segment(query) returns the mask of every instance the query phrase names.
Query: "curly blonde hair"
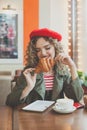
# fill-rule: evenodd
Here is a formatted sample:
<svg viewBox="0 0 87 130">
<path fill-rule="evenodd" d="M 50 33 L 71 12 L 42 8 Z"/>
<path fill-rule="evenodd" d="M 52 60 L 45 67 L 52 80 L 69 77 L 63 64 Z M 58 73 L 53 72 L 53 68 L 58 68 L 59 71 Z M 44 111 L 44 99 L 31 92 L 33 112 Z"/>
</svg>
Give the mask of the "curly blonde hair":
<svg viewBox="0 0 87 130">
<path fill-rule="evenodd" d="M 30 41 L 27 48 L 26 52 L 25 59 L 27 63 L 25 64 L 28 66 L 34 67 L 38 64 L 39 60 L 39 59 L 37 55 L 36 48 L 35 50 L 36 43 L 39 38 L 41 38 L 41 36 L 36 36 L 38 37 L 33 37 Z M 63 46 L 62 43 L 61 43 L 56 39 L 51 38 L 53 37 L 42 37 L 51 44 L 53 44 L 55 49 L 55 56 L 59 54 L 60 53 L 64 52 Z M 65 65 L 59 62 L 58 61 L 57 65 L 59 69 L 64 70 L 64 67 Z"/>
</svg>

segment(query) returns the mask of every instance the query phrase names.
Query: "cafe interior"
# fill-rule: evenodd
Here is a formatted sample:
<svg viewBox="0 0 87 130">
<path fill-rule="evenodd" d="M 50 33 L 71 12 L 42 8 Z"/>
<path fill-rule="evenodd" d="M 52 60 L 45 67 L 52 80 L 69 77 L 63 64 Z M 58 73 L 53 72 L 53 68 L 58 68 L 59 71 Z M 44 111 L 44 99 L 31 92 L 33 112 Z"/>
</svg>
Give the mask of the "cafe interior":
<svg viewBox="0 0 87 130">
<path fill-rule="evenodd" d="M 87 8 L 87 0 L 17 0 L 19 1 L 13 0 L 0 0 L 0 130 L 41 130 L 39 129 L 46 130 L 87 130 L 87 110 L 84 103 L 84 98 L 87 94 L 87 58 L 86 54 L 87 44 L 87 14 L 86 16 Z M 6 100 L 7 96 L 12 90 L 15 85 L 16 77 L 17 79 L 20 75 L 22 70 L 25 66 L 26 62 L 25 57 L 26 49 L 30 39 L 29 40 L 29 35 L 31 31 L 40 28 L 48 28 L 54 30 L 59 33 L 62 34 L 62 41 L 61 41 L 64 46 L 65 52 L 68 53 L 75 63 L 77 68 L 78 75 L 80 79 L 84 93 L 84 95 L 81 101 L 81 102 L 76 104 L 76 108 L 72 111 L 66 112 L 65 113 L 56 111 L 53 109 L 53 105 L 52 105 L 44 111 L 43 112 L 31 111 L 26 111 L 22 110 L 23 106 L 19 106 L 16 108 L 12 108 L 6 105 Z M 6 31 L 7 27 L 9 31 L 8 34 Z M 7 38 L 6 35 L 8 35 L 9 40 L 9 42 Z"/>
</svg>

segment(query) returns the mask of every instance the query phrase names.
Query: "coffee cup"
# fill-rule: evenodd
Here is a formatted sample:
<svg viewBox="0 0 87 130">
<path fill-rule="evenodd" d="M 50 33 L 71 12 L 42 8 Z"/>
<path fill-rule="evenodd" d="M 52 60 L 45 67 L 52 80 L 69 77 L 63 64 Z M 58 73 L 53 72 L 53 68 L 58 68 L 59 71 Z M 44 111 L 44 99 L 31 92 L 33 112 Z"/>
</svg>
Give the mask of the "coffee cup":
<svg viewBox="0 0 87 130">
<path fill-rule="evenodd" d="M 72 110 L 74 102 L 74 101 L 75 100 L 71 99 L 61 98 L 63 99 L 58 99 L 55 104 L 56 109 L 67 110 Z"/>
</svg>

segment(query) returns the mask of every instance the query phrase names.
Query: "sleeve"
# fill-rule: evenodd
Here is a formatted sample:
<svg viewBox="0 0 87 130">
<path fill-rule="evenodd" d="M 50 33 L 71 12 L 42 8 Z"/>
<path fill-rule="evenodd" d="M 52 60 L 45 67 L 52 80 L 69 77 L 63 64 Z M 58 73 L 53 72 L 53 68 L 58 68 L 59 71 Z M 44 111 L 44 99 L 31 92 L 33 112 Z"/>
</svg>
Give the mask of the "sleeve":
<svg viewBox="0 0 87 130">
<path fill-rule="evenodd" d="M 74 80 L 72 80 L 72 78 L 69 74 L 69 73 L 66 74 L 68 75 L 64 77 L 66 77 L 64 83 L 64 89 L 65 95 L 69 98 L 73 99 L 74 101 L 78 102 L 82 99 L 84 92 L 83 94 L 83 89 L 81 85 L 81 83 L 79 79 L 79 77 L 78 77 Z"/>
<path fill-rule="evenodd" d="M 24 102 L 25 100 L 25 99 L 21 101 L 20 98 L 21 95 L 23 90 L 26 85 L 26 81 L 24 76 L 23 75 L 22 73 L 21 76 L 17 79 L 16 84 L 12 91 L 11 92 L 7 97 L 6 101 L 6 105 L 12 106 L 16 106 Z"/>
</svg>

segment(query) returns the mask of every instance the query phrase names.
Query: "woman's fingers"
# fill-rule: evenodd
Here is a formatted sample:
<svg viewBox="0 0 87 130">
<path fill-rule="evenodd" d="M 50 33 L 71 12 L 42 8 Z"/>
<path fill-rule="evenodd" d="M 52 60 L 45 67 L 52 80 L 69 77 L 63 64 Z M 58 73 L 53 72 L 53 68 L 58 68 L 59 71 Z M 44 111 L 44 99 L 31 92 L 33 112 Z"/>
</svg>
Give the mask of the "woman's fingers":
<svg viewBox="0 0 87 130">
<path fill-rule="evenodd" d="M 63 61 L 67 59 L 67 55 L 63 54 L 65 53 L 60 53 L 60 54 L 56 56 L 55 60 L 58 61 L 63 62 L 65 62 Z"/>
<path fill-rule="evenodd" d="M 36 73 L 32 74 L 32 72 L 36 69 L 34 68 L 28 68 L 30 69 L 26 69 L 23 73 L 26 79 L 28 87 L 29 86 L 34 86 L 34 85 L 36 81 L 36 76 L 37 74 Z"/>
<path fill-rule="evenodd" d="M 55 57 L 55 61 L 58 61 L 64 63 L 62 64 L 71 65 L 72 63 L 72 59 L 71 59 L 69 55 L 68 57 L 68 55 L 64 53 L 61 53 Z"/>
<path fill-rule="evenodd" d="M 28 68 L 30 69 L 26 69 L 23 73 L 25 76 L 30 75 L 31 75 L 31 73 L 36 69 L 34 68 Z"/>
</svg>

